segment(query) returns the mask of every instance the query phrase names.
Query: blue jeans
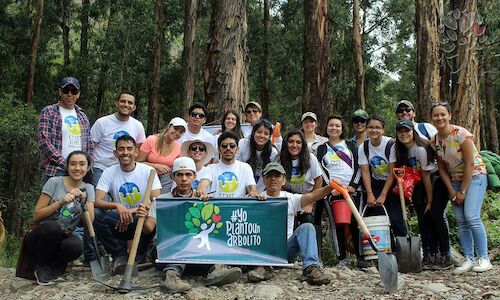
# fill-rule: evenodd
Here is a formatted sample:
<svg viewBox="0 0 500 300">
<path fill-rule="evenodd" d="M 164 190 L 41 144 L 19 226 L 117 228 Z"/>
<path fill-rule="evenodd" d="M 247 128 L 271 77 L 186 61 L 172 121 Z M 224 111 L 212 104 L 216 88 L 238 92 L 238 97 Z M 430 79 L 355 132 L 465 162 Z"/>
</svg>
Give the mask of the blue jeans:
<svg viewBox="0 0 500 300">
<path fill-rule="evenodd" d="M 103 169 L 98 168 L 94 167 L 92 169 L 92 185 L 95 187 L 93 188 L 97 187 L 98 182 L 103 173 Z"/>
<path fill-rule="evenodd" d="M 487 176 L 484 174 L 479 174 L 473 176 L 467 189 L 465 197 L 464 204 L 459 206 L 453 205 L 455 215 L 458 225 L 458 232 L 460 243 L 464 256 L 467 258 L 474 259 L 474 244 L 479 258 L 488 258 L 487 247 L 487 238 L 485 228 L 481 220 L 480 215 L 481 208 L 485 195 L 487 187 Z M 461 181 L 452 181 L 452 185 L 455 190 L 459 191 L 461 187 Z"/>
<path fill-rule="evenodd" d="M 319 266 L 320 262 L 318 256 L 318 250 L 316 238 L 316 231 L 314 225 L 310 223 L 305 223 L 296 228 L 293 234 L 288 240 L 288 261 L 290 262 L 296 258 L 299 253 L 303 259 L 303 264 L 302 268 L 305 269 L 311 265 L 315 265 Z"/>
</svg>

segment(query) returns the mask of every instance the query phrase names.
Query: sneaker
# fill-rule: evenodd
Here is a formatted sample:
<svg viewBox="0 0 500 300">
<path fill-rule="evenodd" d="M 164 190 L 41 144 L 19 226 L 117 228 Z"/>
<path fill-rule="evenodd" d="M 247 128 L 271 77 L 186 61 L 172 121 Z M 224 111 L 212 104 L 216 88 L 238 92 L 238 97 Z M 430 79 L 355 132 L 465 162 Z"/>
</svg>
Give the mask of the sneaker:
<svg viewBox="0 0 500 300">
<path fill-rule="evenodd" d="M 445 270 L 449 269 L 453 267 L 453 263 L 451 260 L 450 255 L 446 254 L 438 257 L 433 267 L 434 270 Z"/>
<path fill-rule="evenodd" d="M 261 266 L 249 271 L 247 274 L 247 278 L 249 282 L 256 283 L 270 279 L 272 276 L 272 269 L 269 267 L 266 267 Z"/>
<path fill-rule="evenodd" d="M 182 293 L 187 291 L 191 289 L 191 285 L 187 282 L 181 279 L 180 273 L 174 270 L 167 270 L 165 273 L 165 278 L 161 284 L 161 287 L 167 290 L 168 292 L 173 294 L 178 293 Z"/>
<path fill-rule="evenodd" d="M 489 259 L 481 258 L 479 258 L 478 263 L 477 265 L 472 268 L 472 271 L 477 272 L 484 272 L 492 269 L 493 266 L 492 265 Z"/>
<path fill-rule="evenodd" d="M 453 274 L 457 275 L 465 273 L 469 271 L 473 268 L 474 264 L 474 262 L 472 259 L 468 258 L 466 258 L 466 260 L 462 262 L 460 266 L 454 269 Z"/>
<path fill-rule="evenodd" d="M 356 268 L 361 269 L 366 269 L 371 267 L 372 265 L 373 267 L 372 261 L 365 260 L 361 257 L 357 257 L 356 264 Z"/>
<path fill-rule="evenodd" d="M 423 257 L 422 262 L 422 269 L 425 270 L 430 270 L 434 269 L 435 266 L 437 261 L 438 261 L 438 257 L 437 254 L 431 254 Z"/>
<path fill-rule="evenodd" d="M 50 266 L 46 266 L 36 265 L 35 272 L 34 270 L 34 275 L 36 279 L 38 285 L 51 285 L 55 284 L 52 280 L 52 275 Z"/>
<path fill-rule="evenodd" d="M 241 269 L 236 267 L 230 267 L 223 265 L 216 265 L 214 270 L 206 276 L 206 285 L 211 286 L 219 286 L 229 284 L 238 281 L 242 273 Z"/>
<path fill-rule="evenodd" d="M 304 280 L 308 283 L 312 285 L 318 285 L 329 284 L 331 280 L 329 276 L 320 270 L 319 266 L 315 265 L 311 265 L 304 270 L 303 273 L 301 280 Z"/>
</svg>

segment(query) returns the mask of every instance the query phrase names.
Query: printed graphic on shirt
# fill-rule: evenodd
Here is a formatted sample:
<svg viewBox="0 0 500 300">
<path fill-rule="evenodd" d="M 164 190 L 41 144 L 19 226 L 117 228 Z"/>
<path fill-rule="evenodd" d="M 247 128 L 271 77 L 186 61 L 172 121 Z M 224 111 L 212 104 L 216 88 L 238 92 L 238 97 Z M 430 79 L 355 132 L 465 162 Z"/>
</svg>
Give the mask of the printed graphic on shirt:
<svg viewBox="0 0 500 300">
<path fill-rule="evenodd" d="M 384 176 L 388 174 L 389 166 L 389 165 L 385 159 L 379 156 L 375 156 L 370 159 L 370 163 L 375 173 L 379 175 Z"/>
<path fill-rule="evenodd" d="M 197 179 L 197 180 L 194 181 L 192 185 L 192 188 L 193 190 L 196 189 L 200 182 L 201 181 Z"/>
<path fill-rule="evenodd" d="M 342 167 L 342 160 L 333 149 L 329 146 L 327 148 L 327 153 L 325 161 L 325 165 L 326 167 L 330 167 L 337 168 Z M 344 147 L 340 145 L 337 145 L 336 148 L 340 151 L 345 151 Z"/>
<path fill-rule="evenodd" d="M 291 173 L 291 177 L 290 182 L 292 185 L 299 185 L 304 183 L 306 179 L 304 174 L 300 174 L 298 166 L 294 166 L 296 167 L 292 167 Z"/>
<path fill-rule="evenodd" d="M 421 170 L 421 166 L 420 162 L 415 158 L 417 157 L 410 157 L 408 160 L 409 167 L 413 168 L 417 170 Z"/>
<path fill-rule="evenodd" d="M 119 191 L 119 196 L 121 201 L 126 204 L 129 208 L 133 207 L 139 203 L 142 197 L 142 195 L 138 187 L 135 183 L 130 182 L 126 182 L 120 186 Z"/>
<path fill-rule="evenodd" d="M 79 122 L 78 124 L 78 119 L 74 116 L 67 116 L 66 118 L 65 116 L 64 122 L 67 128 L 69 129 L 70 133 L 76 136 L 80 136 L 81 134 L 81 130 Z"/>
<path fill-rule="evenodd" d="M 225 172 L 218 176 L 219 187 L 223 193 L 233 193 L 238 188 L 239 184 L 239 182 L 237 176 L 232 172 Z"/>
<path fill-rule="evenodd" d="M 119 131 L 114 134 L 113 139 L 114 139 L 113 144 L 116 145 L 116 141 L 119 137 L 124 136 L 130 136 L 130 134 L 126 131 L 122 131 L 124 130 L 120 131 Z"/>
</svg>

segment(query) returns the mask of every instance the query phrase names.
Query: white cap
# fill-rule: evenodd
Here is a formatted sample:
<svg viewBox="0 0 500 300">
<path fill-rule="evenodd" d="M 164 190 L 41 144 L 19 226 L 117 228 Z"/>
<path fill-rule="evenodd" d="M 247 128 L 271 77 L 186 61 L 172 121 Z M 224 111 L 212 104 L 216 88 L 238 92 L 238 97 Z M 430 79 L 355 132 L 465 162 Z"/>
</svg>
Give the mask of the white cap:
<svg viewBox="0 0 500 300">
<path fill-rule="evenodd" d="M 173 125 L 174 127 L 176 126 L 180 126 L 184 127 L 185 131 L 187 131 L 187 122 L 183 119 L 179 117 L 174 117 L 169 123 L 169 125 Z"/>
<path fill-rule="evenodd" d="M 196 167 L 195 163 L 193 159 L 189 157 L 180 157 L 176 159 L 175 159 L 173 164 L 172 173 L 171 171 L 172 176 L 175 172 L 179 171 L 188 170 L 193 171 L 196 175 Z"/>
</svg>

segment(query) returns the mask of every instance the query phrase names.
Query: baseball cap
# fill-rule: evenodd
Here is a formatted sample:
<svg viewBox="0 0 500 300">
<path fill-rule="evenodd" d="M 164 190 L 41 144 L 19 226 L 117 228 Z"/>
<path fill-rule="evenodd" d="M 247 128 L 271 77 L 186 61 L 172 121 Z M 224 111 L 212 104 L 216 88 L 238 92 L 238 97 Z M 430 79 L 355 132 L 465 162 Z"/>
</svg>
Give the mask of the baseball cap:
<svg viewBox="0 0 500 300">
<path fill-rule="evenodd" d="M 180 157 L 176 159 L 175 158 L 173 165 L 171 174 L 173 175 L 175 172 L 179 171 L 183 171 L 187 170 L 192 171 L 196 174 L 196 167 L 195 163 L 193 159 L 189 157 Z"/>
<path fill-rule="evenodd" d="M 178 126 L 182 126 L 187 132 L 187 124 L 185 120 L 179 117 L 174 117 L 169 123 L 169 125 Z"/>
<path fill-rule="evenodd" d="M 246 110 L 249 106 L 254 106 L 258 108 L 260 112 L 261 111 L 262 111 L 261 105 L 258 102 L 252 101 L 248 103 L 245 107 L 245 112 Z"/>
<path fill-rule="evenodd" d="M 267 164 L 263 171 L 263 175 L 265 175 L 268 173 L 272 171 L 276 171 L 283 175 L 286 174 L 286 173 L 282 165 L 276 162 L 271 162 Z"/>
<path fill-rule="evenodd" d="M 361 109 L 357 109 L 353 114 L 353 118 L 358 117 L 362 118 L 366 120 L 370 117 L 369 116 L 367 112 L 365 110 Z"/>
<path fill-rule="evenodd" d="M 189 140 L 182 143 L 181 148 L 181 152 L 182 156 L 186 157 L 190 157 L 187 153 L 189 149 L 190 146 L 195 143 L 202 143 L 206 148 L 206 152 L 207 154 L 202 161 L 202 164 L 205 165 L 213 158 L 214 154 L 214 148 L 212 144 L 206 142 L 199 139 L 194 139 L 196 140 Z"/>
<path fill-rule="evenodd" d="M 403 127 L 411 130 L 415 127 L 414 126 L 412 122 L 412 121 L 404 119 L 403 120 L 399 120 L 396 124 L 396 131 L 397 131 Z"/>
<path fill-rule="evenodd" d="M 301 120 L 302 123 L 307 117 L 308 119 L 308 117 L 313 119 L 317 122 L 318 121 L 317 116 L 314 112 L 306 112 L 302 115 Z"/>
<path fill-rule="evenodd" d="M 80 85 L 79 80 L 73 77 L 66 77 L 62 79 L 60 83 L 60 88 L 63 88 L 70 84 L 74 86 L 78 90 L 80 90 Z"/>
<path fill-rule="evenodd" d="M 408 107 L 413 110 L 415 110 L 414 105 L 408 100 L 403 100 L 399 101 L 395 108 L 396 110 L 398 109 L 400 105 L 404 105 Z"/>
</svg>

